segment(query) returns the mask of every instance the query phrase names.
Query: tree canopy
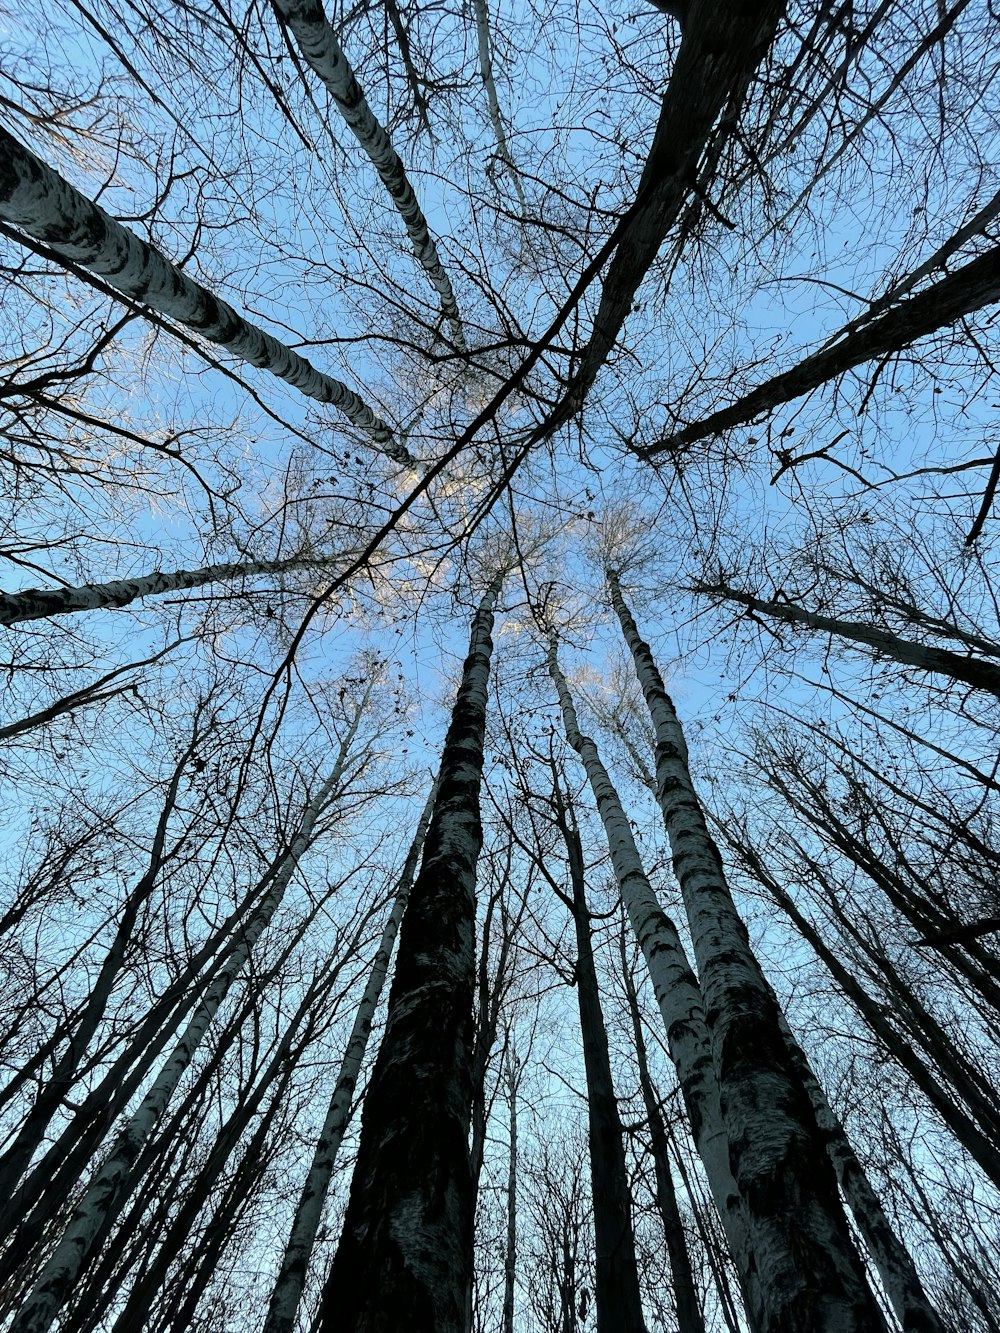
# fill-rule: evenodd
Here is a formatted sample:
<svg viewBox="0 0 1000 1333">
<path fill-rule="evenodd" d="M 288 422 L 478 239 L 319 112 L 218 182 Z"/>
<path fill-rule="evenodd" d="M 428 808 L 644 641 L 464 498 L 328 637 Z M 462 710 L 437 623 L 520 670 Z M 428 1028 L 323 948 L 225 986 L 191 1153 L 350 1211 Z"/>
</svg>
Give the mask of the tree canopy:
<svg viewBox="0 0 1000 1333">
<path fill-rule="evenodd" d="M 1000 49 L 992 0 L 678 0 L 674 3 L 231 0 L 14 0 L 0 11 L 0 466 L 0 785 L 0 1171 L 2 1316 L 16 1333 L 189 1329 L 751 1333 L 1000 1333 L 1000 908 L 997 840 L 1000 596 L 997 572 Z"/>
</svg>

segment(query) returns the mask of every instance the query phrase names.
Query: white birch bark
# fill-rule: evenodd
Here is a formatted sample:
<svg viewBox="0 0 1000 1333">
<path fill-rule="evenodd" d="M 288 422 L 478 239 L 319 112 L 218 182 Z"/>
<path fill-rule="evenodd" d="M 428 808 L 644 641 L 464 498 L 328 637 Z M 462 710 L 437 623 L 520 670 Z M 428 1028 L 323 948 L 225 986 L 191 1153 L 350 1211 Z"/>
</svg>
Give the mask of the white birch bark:
<svg viewBox="0 0 1000 1333">
<path fill-rule="evenodd" d="M 366 433 L 387 456 L 401 466 L 415 467 L 415 460 L 394 437 L 391 428 L 346 384 L 321 372 L 305 359 L 269 334 L 242 318 L 232 307 L 178 269 L 159 250 L 145 242 L 87 198 L 6 131 L 0 127 L 0 219 L 63 258 L 95 274 L 125 296 L 190 329 L 237 358 L 277 376 L 311 399 L 339 408 L 353 425 Z"/>
<path fill-rule="evenodd" d="M 474 0 L 477 41 L 480 71 L 487 97 L 490 117 L 499 156 L 508 172 L 523 211 L 527 211 L 527 201 L 520 175 L 509 150 L 493 72 L 488 10 L 486 0 Z"/>
<path fill-rule="evenodd" d="M 559 699 L 568 742 L 581 759 L 605 829 L 615 877 L 634 932 L 644 956 L 661 1014 L 692 1132 L 740 1277 L 746 1281 L 751 1270 L 750 1243 L 740 1195 L 729 1164 L 729 1147 L 721 1113 L 718 1082 L 713 1064 L 700 989 L 673 923 L 661 907 L 643 868 L 627 817 L 593 739 L 582 733 L 571 693 L 559 665 L 555 640 L 550 642 L 548 665 Z"/>
<path fill-rule="evenodd" d="M 395 897 L 361 998 L 327 1112 L 296 1211 L 264 1325 L 264 1333 L 292 1333 L 308 1267 L 337 1156 L 348 1122 L 374 1016 L 383 990 L 396 937 L 413 882 L 437 790 L 437 784 L 433 784 L 397 885 Z"/>
<path fill-rule="evenodd" d="M 294 837 L 281 857 L 265 897 L 242 931 L 240 939 L 213 980 L 155 1080 L 124 1127 L 73 1214 L 62 1237 L 40 1275 L 33 1290 L 11 1324 L 9 1333 L 44 1333 L 49 1329 L 88 1261 L 97 1240 L 127 1200 L 133 1166 L 164 1112 L 228 993 L 249 958 L 254 946 L 275 914 L 300 859 L 312 841 L 317 821 L 342 778 L 363 711 L 361 704 L 345 737 L 332 771 L 306 807 Z"/>
<path fill-rule="evenodd" d="M 374 115 L 319 0 L 273 0 L 277 13 L 296 38 L 303 56 L 331 94 L 346 122 L 374 166 L 405 226 L 415 254 L 439 297 L 442 313 L 449 322 L 455 343 L 463 351 L 468 350 L 453 288 L 402 162 L 392 146 L 388 133 Z"/>
<path fill-rule="evenodd" d="M 331 557 L 298 557 L 281 560 L 269 560 L 221 563 L 190 570 L 184 569 L 168 572 L 158 570 L 132 578 L 53 589 L 27 589 L 14 593 L 0 593 L 0 624 L 13 624 L 73 612 L 111 607 L 119 608 L 144 597 L 191 589 L 215 582 L 224 582 L 266 574 L 278 574 L 301 569 L 330 567 Z"/>
<path fill-rule="evenodd" d="M 683 732 L 648 645 L 643 640 L 625 602 L 616 572 L 608 567 L 606 573 L 612 604 L 620 621 L 655 730 L 657 793 L 690 926 L 719 1086 L 732 1168 L 747 1210 L 753 1246 L 753 1270 L 749 1291 L 752 1318 L 763 1333 L 808 1326 L 811 1333 L 870 1333 L 885 1326 L 851 1238 L 834 1180 L 805 1090 L 795 1074 L 779 1024 L 780 1011 L 751 948 L 747 931 L 734 903 L 691 778 Z"/>
<path fill-rule="evenodd" d="M 944 1326 L 929 1301 L 911 1257 L 899 1240 L 852 1146 L 842 1123 L 828 1101 L 821 1085 L 782 1014 L 780 1025 L 795 1064 L 813 1107 L 818 1128 L 822 1134 L 842 1192 L 880 1277 L 886 1294 L 904 1333 L 946 1333 Z"/>
<path fill-rule="evenodd" d="M 930 673 L 948 676 L 1000 698 L 1000 666 L 977 657 L 966 656 L 948 649 L 903 638 L 888 630 L 864 623 L 824 615 L 792 602 L 763 600 L 741 590 L 722 584 L 698 584 L 695 590 L 737 603 L 752 611 L 787 623 L 822 632 L 863 645 L 876 655 Z"/>
<path fill-rule="evenodd" d="M 395 1329 L 402 1323 L 412 1333 L 467 1333 L 471 1326 L 475 1190 L 468 1147 L 473 1097 L 476 870 L 482 839 L 479 794 L 481 782 L 495 605 L 503 574 L 491 584 L 473 619 L 469 647 L 443 750 L 435 806 L 424 844 L 422 862 L 403 918 L 383 1037 L 365 1097 L 358 1152 L 343 1229 L 324 1292 L 316 1328 L 328 1333 L 349 1329 Z"/>
</svg>

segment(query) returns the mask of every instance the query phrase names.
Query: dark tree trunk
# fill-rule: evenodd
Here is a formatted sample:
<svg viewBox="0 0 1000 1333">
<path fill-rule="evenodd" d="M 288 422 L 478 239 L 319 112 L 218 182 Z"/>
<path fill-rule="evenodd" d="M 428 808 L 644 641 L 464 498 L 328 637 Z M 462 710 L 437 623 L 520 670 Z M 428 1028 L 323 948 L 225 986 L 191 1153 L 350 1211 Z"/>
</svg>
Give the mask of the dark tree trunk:
<svg viewBox="0 0 1000 1333">
<path fill-rule="evenodd" d="M 474 1200 L 468 1142 L 471 1112 L 474 1029 L 476 866 L 483 839 L 479 807 L 494 607 L 501 580 L 495 580 L 473 620 L 470 648 L 443 752 L 437 800 L 425 843 L 423 862 L 403 918 L 385 1032 L 365 1100 L 359 1148 L 343 1232 L 323 1296 L 321 1327 L 326 1333 L 395 1333 L 404 1314 L 407 1333 L 467 1333 L 471 1317 Z"/>
<path fill-rule="evenodd" d="M 595 1293 L 597 1333 L 646 1333 L 641 1301 L 632 1218 L 632 1202 L 624 1152 L 623 1131 L 613 1084 L 607 1035 L 601 1004 L 585 887 L 583 850 L 578 829 L 568 823 L 567 813 L 557 791 L 557 817 L 566 843 L 572 895 L 567 901 L 573 917 L 577 950 L 575 974 L 588 1098 L 588 1122 L 595 1237 Z"/>
<path fill-rule="evenodd" d="M 655 1177 L 655 1197 L 663 1228 L 670 1266 L 678 1327 L 678 1333 L 705 1333 L 705 1325 L 697 1298 L 689 1252 L 677 1201 L 670 1164 L 666 1129 L 650 1073 L 637 994 L 627 955 L 625 925 L 623 921 L 620 943 L 623 982 L 632 1026 L 639 1082 L 648 1124 Z"/>
<path fill-rule="evenodd" d="M 768 380 L 733 403 L 677 431 L 671 436 L 639 451 L 647 459 L 666 451 L 674 451 L 723 431 L 746 424 L 865 362 L 901 351 L 919 339 L 948 326 L 1000 299 L 1000 247 L 995 247 L 869 323 L 848 334 L 843 340 L 810 356 L 792 368 Z"/>
</svg>

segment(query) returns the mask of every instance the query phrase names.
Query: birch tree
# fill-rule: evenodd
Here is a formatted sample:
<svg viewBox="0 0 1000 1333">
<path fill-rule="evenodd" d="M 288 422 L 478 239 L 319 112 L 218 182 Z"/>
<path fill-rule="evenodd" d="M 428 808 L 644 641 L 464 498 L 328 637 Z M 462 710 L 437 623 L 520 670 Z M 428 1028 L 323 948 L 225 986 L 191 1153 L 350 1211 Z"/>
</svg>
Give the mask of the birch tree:
<svg viewBox="0 0 1000 1333">
<path fill-rule="evenodd" d="M 0 219 L 71 264 L 107 282 L 116 291 L 189 328 L 238 357 L 283 379 L 308 397 L 337 407 L 397 464 L 412 466 L 413 460 L 388 427 L 358 394 L 340 381 L 317 370 L 310 363 L 269 334 L 243 319 L 233 308 L 186 275 L 159 252 L 104 212 L 6 131 L 0 129 Z"/>
<path fill-rule="evenodd" d="M 489 586 L 473 619 L 469 648 L 443 752 L 433 812 L 424 844 L 422 863 L 401 923 L 397 962 L 389 998 L 385 1032 L 365 1100 L 358 1157 L 342 1235 L 324 1293 L 320 1326 L 333 1329 L 345 1320 L 358 1329 L 382 1327 L 404 1308 L 414 1329 L 461 1330 L 469 1324 L 471 1301 L 473 1200 L 468 1145 L 472 1097 L 475 882 L 482 837 L 479 803 L 494 611 L 503 580 L 502 572 Z"/>
<path fill-rule="evenodd" d="M 557 690 L 567 739 L 583 762 L 605 830 L 618 888 L 634 933 L 645 958 L 665 1028 L 692 1131 L 738 1271 L 746 1287 L 750 1319 L 757 1319 L 757 1306 L 751 1299 L 750 1287 L 755 1269 L 753 1223 L 743 1206 L 730 1165 L 730 1156 L 720 1103 L 720 1086 L 710 1050 L 701 990 L 688 961 L 674 923 L 661 908 L 645 874 L 626 815 L 594 741 L 582 733 L 567 682 L 558 665 L 555 641 L 549 644 L 548 669 Z"/>
<path fill-rule="evenodd" d="M 133 601 L 173 591 L 183 591 L 218 582 L 240 581 L 266 574 L 281 574 L 303 570 L 331 569 L 332 560 L 319 556 L 304 555 L 285 559 L 221 563 L 192 570 L 156 571 L 133 578 L 52 590 L 29 589 L 13 594 L 0 594 L 0 624 L 12 624 L 68 613 L 127 606 Z"/>
<path fill-rule="evenodd" d="M 358 707 L 333 768 L 305 807 L 297 830 L 288 847 L 274 861 L 266 893 L 255 912 L 244 925 L 234 949 L 203 996 L 191 1018 L 136 1111 L 132 1113 L 84 1195 L 51 1258 L 47 1261 L 29 1298 L 16 1316 L 13 1327 L 25 1330 L 48 1329 L 88 1259 L 108 1218 L 113 1219 L 123 1200 L 134 1164 L 148 1135 L 153 1132 L 232 985 L 246 963 L 255 944 L 272 919 L 330 797 L 341 783 L 350 755 L 350 745 L 364 712 L 364 703 Z"/>
<path fill-rule="evenodd" d="M 398 930 L 406 907 L 436 793 L 434 786 L 423 811 L 398 881 L 392 904 L 357 1012 L 320 1135 L 299 1200 L 265 1323 L 265 1333 L 285 1333 L 292 1330 L 330 1181 L 331 1175 L 355 1100 L 355 1091 L 375 1012 L 381 996 Z"/>
<path fill-rule="evenodd" d="M 732 1168 L 759 1247 L 755 1252 L 757 1287 L 748 1294 L 760 1329 L 779 1328 L 788 1319 L 841 1322 L 847 1327 L 876 1328 L 882 1319 L 848 1229 L 833 1175 L 806 1096 L 780 1032 L 780 1011 L 759 966 L 725 880 L 720 854 L 708 831 L 687 764 L 687 748 L 680 725 L 649 648 L 640 635 L 623 596 L 617 572 L 606 569 L 612 601 L 635 666 L 655 730 L 657 794 L 673 853 L 675 873 L 685 902 L 719 1082 Z"/>
</svg>

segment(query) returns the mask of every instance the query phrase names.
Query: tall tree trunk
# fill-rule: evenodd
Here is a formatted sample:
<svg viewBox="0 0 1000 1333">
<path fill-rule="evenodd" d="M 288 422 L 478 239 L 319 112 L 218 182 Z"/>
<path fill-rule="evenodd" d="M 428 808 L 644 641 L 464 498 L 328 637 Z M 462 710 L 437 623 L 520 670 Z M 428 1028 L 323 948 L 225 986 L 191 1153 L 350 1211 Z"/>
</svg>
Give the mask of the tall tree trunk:
<svg viewBox="0 0 1000 1333">
<path fill-rule="evenodd" d="M 374 115 L 319 0 L 274 0 L 275 11 L 294 35 L 305 59 L 327 88 L 352 132 L 374 166 L 405 226 L 415 254 L 439 297 L 442 313 L 449 322 L 456 345 L 463 351 L 467 350 L 461 319 L 450 279 L 442 264 L 434 241 L 402 162 L 393 148 L 387 132 Z"/>
<path fill-rule="evenodd" d="M 473 619 L 470 646 L 444 747 L 435 806 L 424 847 L 423 862 L 403 918 L 384 1035 L 364 1103 L 359 1149 L 342 1235 L 323 1296 L 321 1327 L 328 1332 L 383 1333 L 397 1326 L 402 1311 L 410 1333 L 466 1333 L 471 1316 L 474 1202 L 468 1144 L 471 1111 L 474 1026 L 476 867 L 483 840 L 479 804 L 495 603 L 503 576 L 493 582 Z"/>
<path fill-rule="evenodd" d="M 362 716 L 363 704 L 357 711 L 332 772 L 309 803 L 263 901 L 243 929 L 238 943 L 209 987 L 160 1072 L 119 1135 L 74 1212 L 60 1242 L 40 1274 L 33 1291 L 11 1325 L 11 1333 L 45 1333 L 92 1256 L 96 1242 L 108 1220 L 114 1218 L 128 1196 L 136 1160 L 159 1121 L 236 978 L 240 975 L 257 941 L 276 913 L 299 861 L 313 839 L 315 825 L 342 778 L 350 746 Z"/>
<path fill-rule="evenodd" d="M 887 630 L 860 622 L 845 620 L 811 611 L 795 603 L 763 600 L 726 584 L 698 584 L 695 590 L 735 602 L 758 614 L 766 615 L 792 625 L 799 625 L 864 645 L 879 657 L 888 658 L 928 673 L 943 675 L 1000 698 L 1000 665 L 977 657 L 965 656 L 954 651 L 905 639 Z"/>
<path fill-rule="evenodd" d="M 595 1246 L 595 1293 L 597 1333 L 646 1333 L 639 1285 L 632 1220 L 632 1202 L 627 1173 L 622 1128 L 613 1084 L 607 1034 L 601 1007 L 584 878 L 584 856 L 578 828 L 572 825 L 558 786 L 553 795 L 556 820 L 566 844 L 572 897 L 564 898 L 573 918 L 577 950 L 575 975 L 586 1080 Z"/>
<path fill-rule="evenodd" d="M 843 1195 L 881 1279 L 882 1284 L 904 1333 L 946 1333 L 944 1326 L 928 1299 L 910 1255 L 898 1239 L 862 1165 L 857 1158 L 843 1125 L 829 1103 L 821 1085 L 783 1016 L 781 1027 L 794 1062 L 811 1101 L 819 1130 L 823 1136 Z"/>
<path fill-rule="evenodd" d="M 264 574 L 278 574 L 306 568 L 328 569 L 332 562 L 330 557 L 295 557 L 290 559 L 216 564 L 192 570 L 156 571 L 126 579 L 54 589 L 28 589 L 13 593 L 0 593 L 0 624 L 11 624 L 73 612 L 111 607 L 122 607 L 138 599 L 173 591 L 192 589 L 214 582 L 228 582 Z"/>
<path fill-rule="evenodd" d="M 340 1146 L 347 1126 L 373 1020 L 383 990 L 396 937 L 409 896 L 436 794 L 436 786 L 432 786 L 397 884 L 394 900 L 359 1004 L 326 1115 L 300 1197 L 265 1320 L 264 1333 L 292 1333 L 318 1228 Z"/>
<path fill-rule="evenodd" d="M 644 956 L 665 1027 L 671 1058 L 674 1064 L 692 1132 L 741 1280 L 749 1284 L 753 1278 L 753 1244 L 747 1230 L 746 1214 L 730 1164 L 729 1147 L 721 1111 L 718 1079 L 713 1063 L 701 992 L 673 923 L 660 906 L 643 869 L 628 820 L 593 739 L 581 733 L 572 694 L 558 665 L 555 640 L 550 643 L 548 665 L 560 702 L 568 742 L 581 758 L 604 826 L 619 893 Z"/>
<path fill-rule="evenodd" d="M 102 962 L 78 1019 L 69 1034 L 65 1049 L 40 1088 L 39 1094 L 10 1145 L 0 1158 L 0 1198 L 9 1198 L 22 1174 L 26 1163 L 34 1157 L 52 1117 L 77 1077 L 79 1064 L 103 1018 L 135 931 L 140 910 L 154 890 L 165 861 L 168 825 L 176 806 L 181 779 L 189 762 L 204 737 L 199 706 L 192 727 L 192 735 L 173 770 L 153 834 L 146 870 L 127 897 L 110 946 Z"/>
<path fill-rule="evenodd" d="M 619 938 L 623 981 L 631 1022 L 640 1088 L 649 1129 L 655 1179 L 655 1196 L 663 1227 L 671 1273 L 678 1328 L 678 1333 L 705 1333 L 705 1324 L 697 1298 L 691 1262 L 673 1181 L 666 1130 L 650 1073 L 637 993 L 627 955 L 625 923 Z"/>
<path fill-rule="evenodd" d="M 639 451 L 646 458 L 669 452 L 746 423 L 816 388 L 839 375 L 873 359 L 899 351 L 926 336 L 1000 300 L 1000 248 L 996 246 L 879 317 L 848 334 L 842 340 L 811 355 L 792 368 L 773 377 L 728 406 Z"/>
<path fill-rule="evenodd" d="M 694 192 L 703 200 L 712 182 L 698 178 L 703 154 L 713 132 L 723 134 L 720 117 L 730 129 L 737 119 L 751 78 L 770 48 L 785 10 L 784 0 L 716 0 L 712 3 L 695 1 L 675 6 L 682 11 L 682 41 L 664 94 L 652 145 L 638 184 L 632 216 L 606 273 L 591 337 L 567 397 L 568 406 L 579 407 L 615 345 L 641 283 L 684 206 Z"/>
<path fill-rule="evenodd" d="M 514 1333 L 514 1308 L 517 1259 L 517 1185 L 518 1159 L 517 1110 L 518 1083 L 516 1059 L 512 1046 L 508 1046 L 506 1058 L 506 1075 L 509 1115 L 508 1170 L 506 1197 L 506 1230 L 504 1260 L 504 1287 L 502 1325 L 502 1333 Z"/>
<path fill-rule="evenodd" d="M 137 1271 L 126 1301 L 112 1326 L 121 1333 L 141 1326 L 143 1318 L 174 1260 L 189 1240 L 198 1215 L 209 1198 L 246 1129 L 270 1093 L 287 1081 L 311 1038 L 318 1014 L 329 1017 L 328 999 L 340 969 L 336 965 L 317 976 L 308 987 L 255 1086 L 241 1091 L 236 1107 L 221 1126 L 202 1167 L 178 1186 L 176 1169 L 169 1171 L 166 1185 L 160 1183 L 157 1192 L 162 1209 L 162 1219 L 146 1224 L 161 1241 L 148 1261 Z M 115 1271 L 121 1263 L 121 1272 L 128 1272 L 128 1262 L 122 1263 L 129 1238 L 140 1233 L 146 1204 L 139 1202 L 123 1220 L 114 1244 L 107 1246 L 89 1284 L 94 1292 L 82 1309 L 79 1303 L 61 1328 L 64 1333 L 88 1333 L 99 1325 L 120 1293 L 115 1286 Z"/>
<path fill-rule="evenodd" d="M 89 200 L 6 131 L 0 127 L 0 220 L 71 263 L 95 274 L 123 295 L 190 329 L 235 356 L 282 379 L 311 399 L 335 406 L 395 462 L 412 468 L 415 462 L 386 425 L 358 395 L 340 381 L 316 370 L 309 361 L 242 317 L 233 308 L 185 274 L 160 253 Z"/>
<path fill-rule="evenodd" d="M 882 1329 L 885 1323 L 868 1282 L 838 1195 L 837 1184 L 807 1096 L 782 1036 L 778 1006 L 751 948 L 746 929 L 732 899 L 717 848 L 710 834 L 690 776 L 684 735 L 648 645 L 641 639 L 614 572 L 607 570 L 609 589 L 655 729 L 657 793 L 673 855 L 674 870 L 685 902 L 719 1082 L 732 1166 L 749 1218 L 754 1247 L 754 1270 L 749 1290 L 756 1322 L 763 1333 L 800 1328 L 841 1333 Z"/>
<path fill-rule="evenodd" d="M 505 130 L 494 78 L 489 23 L 489 13 L 486 0 L 474 0 L 474 8 L 478 57 L 481 77 L 486 92 L 490 118 L 498 156 L 508 174 L 523 212 L 527 212 L 528 205 L 520 174 L 510 152 Z"/>
</svg>

